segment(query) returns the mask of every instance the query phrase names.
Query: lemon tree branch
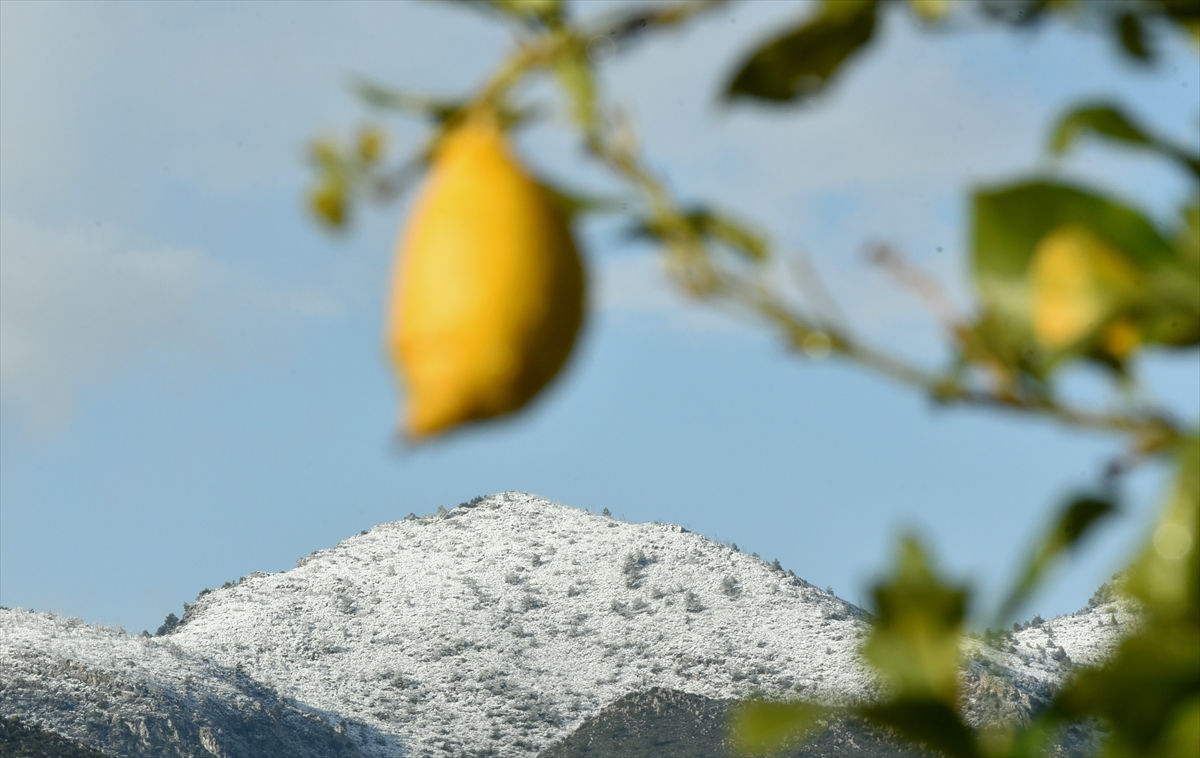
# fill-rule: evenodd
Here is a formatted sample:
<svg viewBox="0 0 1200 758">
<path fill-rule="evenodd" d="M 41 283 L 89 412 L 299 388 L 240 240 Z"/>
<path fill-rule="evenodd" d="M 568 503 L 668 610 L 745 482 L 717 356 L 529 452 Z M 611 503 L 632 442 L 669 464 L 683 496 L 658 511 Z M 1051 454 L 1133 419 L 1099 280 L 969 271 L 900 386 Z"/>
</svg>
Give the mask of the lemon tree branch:
<svg viewBox="0 0 1200 758">
<path fill-rule="evenodd" d="M 815 334 L 824 338 L 832 352 L 901 383 L 916 388 L 941 403 L 955 403 L 1049 417 L 1069 426 L 1136 436 L 1154 450 L 1163 449 L 1183 435 L 1178 426 L 1166 413 L 1156 411 L 1113 413 L 1073 407 L 1045 394 L 1015 394 L 1007 390 L 989 390 L 968 386 L 955 376 L 936 373 L 860 342 L 845 329 L 817 324 L 793 307 L 777 290 L 717 263 L 707 240 L 687 223 L 685 212 L 660 180 L 640 161 L 627 123 L 619 119 L 615 137 L 603 131 L 585 135 L 590 151 L 612 170 L 642 192 L 668 252 L 668 269 L 686 291 L 702 299 L 724 299 L 746 308 L 781 331 L 790 348 L 802 348 Z"/>
</svg>

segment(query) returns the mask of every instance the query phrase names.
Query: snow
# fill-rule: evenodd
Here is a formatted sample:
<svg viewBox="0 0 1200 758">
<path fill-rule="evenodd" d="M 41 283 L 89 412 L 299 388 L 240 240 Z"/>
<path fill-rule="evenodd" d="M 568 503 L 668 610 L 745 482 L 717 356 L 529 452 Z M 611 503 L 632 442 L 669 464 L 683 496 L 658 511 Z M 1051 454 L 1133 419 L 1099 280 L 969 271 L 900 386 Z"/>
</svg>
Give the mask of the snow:
<svg viewBox="0 0 1200 758">
<path fill-rule="evenodd" d="M 139 638 L 43 614 L 5 610 L 0 617 L 0 662 L 46 655 L 104 671 L 136 670 L 149 686 L 177 687 L 184 678 L 229 698 L 245 697 L 227 681 L 237 671 L 344 729 L 367 756 L 533 755 L 621 696 L 658 686 L 715 698 L 740 698 L 755 694 L 829 701 L 866 700 L 878 693 L 873 676 L 860 665 L 857 650 L 869 628 L 862 610 L 760 560 L 671 524 L 628 524 L 513 491 L 485 498 L 441 514 L 387 523 L 301 559 L 290 572 L 246 576 L 236 584 L 201 594 L 169 637 Z M 1065 617 L 1014 633 L 1012 652 L 975 644 L 975 658 L 1047 686 L 1061 681 L 1070 662 L 1102 658 L 1116 637 L 1107 611 Z M 0 681 L 21 675 L 0 667 Z"/>
<path fill-rule="evenodd" d="M 420 756 L 490 749 L 501 755 L 526 755 L 549 745 L 610 702 L 630 692 L 660 685 L 719 699 L 757 693 L 825 699 L 866 698 L 872 693 L 871 676 L 857 663 L 856 648 L 866 629 L 860 610 L 752 557 L 669 524 L 628 524 L 519 493 L 504 493 L 441 515 L 385 524 L 301 560 L 297 568 L 278 575 L 259 575 L 201 597 L 171 639 L 183 648 L 246 671 L 299 701 L 326 711 L 352 715 L 385 740 L 381 756 L 403 747 Z"/>
</svg>

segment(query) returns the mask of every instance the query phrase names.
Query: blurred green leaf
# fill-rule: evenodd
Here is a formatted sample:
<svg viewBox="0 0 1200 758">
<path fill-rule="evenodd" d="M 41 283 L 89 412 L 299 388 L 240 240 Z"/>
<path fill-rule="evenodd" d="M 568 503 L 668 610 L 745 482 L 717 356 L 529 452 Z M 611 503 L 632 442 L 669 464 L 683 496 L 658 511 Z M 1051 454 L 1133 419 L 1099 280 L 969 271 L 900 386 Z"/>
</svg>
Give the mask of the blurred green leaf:
<svg viewBox="0 0 1200 758">
<path fill-rule="evenodd" d="M 909 0 L 909 5 L 918 16 L 925 22 L 934 23 L 940 21 L 949 15 L 953 8 L 953 3 L 949 0 Z"/>
<path fill-rule="evenodd" d="M 449 0 L 455 4 L 494 16 L 498 15 L 519 21 L 524 24 L 539 27 L 556 26 L 560 24 L 563 16 L 563 0 Z"/>
<path fill-rule="evenodd" d="M 317 220 L 327 228 L 335 230 L 344 228 L 347 222 L 348 210 L 347 194 L 344 184 L 326 180 L 318 183 L 310 192 L 308 198 L 308 206 L 310 211 Z"/>
<path fill-rule="evenodd" d="M 1139 15 L 1133 12 L 1119 13 L 1113 20 L 1114 31 L 1121 46 L 1125 53 L 1133 59 L 1141 63 L 1148 63 L 1153 60 L 1154 54 L 1147 41 L 1147 32 Z"/>
<path fill-rule="evenodd" d="M 1195 703 L 1200 694 L 1200 626 L 1180 621 L 1167 623 L 1151 619 L 1118 646 L 1113 658 L 1102 667 L 1085 669 L 1067 683 L 1055 700 L 1054 710 L 1062 719 L 1103 718 L 1111 729 L 1101 755 L 1117 757 L 1155 756 L 1165 758 L 1196 755 L 1200 744 L 1189 740 L 1195 733 Z"/>
<path fill-rule="evenodd" d="M 1194 44 L 1200 45 L 1200 0 L 1157 0 L 1158 5 L 1163 9 L 1168 17 L 1191 37 Z"/>
<path fill-rule="evenodd" d="M 308 192 L 306 203 L 308 210 L 321 225 L 330 230 L 341 230 L 346 226 L 348 218 L 348 200 L 349 188 L 348 174 L 351 170 L 334 139 L 325 137 L 316 139 L 311 143 L 309 153 L 310 160 L 317 172 L 314 184 Z"/>
<path fill-rule="evenodd" d="M 1200 198 L 1196 198 L 1181 209 L 1182 224 L 1175 238 L 1174 245 L 1179 259 L 1200 271 Z M 1196 287 L 1200 291 L 1200 283 Z"/>
<path fill-rule="evenodd" d="M 1088 103 L 1073 108 L 1061 117 L 1053 132 L 1050 149 L 1057 154 L 1061 154 L 1071 147 L 1077 139 L 1090 133 L 1130 146 L 1148 149 L 1178 163 L 1195 177 L 1200 179 L 1200 158 L 1154 135 L 1136 123 L 1115 106 L 1107 103 Z"/>
<path fill-rule="evenodd" d="M 985 729 L 980 736 L 979 742 L 982 754 L 999 758 L 1033 756 L 1054 756 L 1063 754 L 1061 747 L 1065 729 L 1061 717 L 1054 713 L 1045 711 L 1027 724 L 996 725 Z"/>
<path fill-rule="evenodd" d="M 814 18 L 771 40 L 757 50 L 742 63 L 726 88 L 725 96 L 730 99 L 739 97 L 775 101 L 800 101 L 821 91 L 829 84 L 845 62 L 864 48 L 873 36 L 876 24 L 877 4 L 876 0 L 825 0 Z"/>
<path fill-rule="evenodd" d="M 1135 632 L 1120 643 L 1112 658 L 1101 667 L 1085 669 L 1069 681 L 1054 701 L 1053 714 L 1062 719 L 1096 717 L 1104 719 L 1110 728 L 1102 756 L 1154 756 L 1158 758 L 1200 754 L 1200 611 L 1200 467 L 1200 434 L 1179 442 L 1175 457 L 1177 472 L 1160 517 L 1140 557 L 1134 563 L 1120 589 L 1137 601 L 1142 619 Z"/>
<path fill-rule="evenodd" d="M 934 699 L 952 705 L 956 702 L 958 689 L 959 647 L 967 594 L 963 587 L 946 584 L 932 571 L 923 550 L 915 538 L 909 536 L 902 540 L 896 566 L 887 581 L 875 586 L 876 617 L 872 632 L 863 649 L 865 656 L 899 698 L 919 700 Z"/>
<path fill-rule="evenodd" d="M 1200 436 L 1194 436 L 1181 443 L 1175 459 L 1176 476 L 1169 492 L 1163 513 L 1146 547 L 1132 567 L 1126 588 L 1129 593 L 1153 613 L 1169 617 L 1189 616 L 1200 621 L 1200 508 Z"/>
<path fill-rule="evenodd" d="M 349 146 L 343 147 L 334 138 L 324 137 L 316 139 L 311 143 L 309 158 L 316 171 L 315 180 L 307 195 L 306 205 L 309 211 L 321 225 L 331 230 L 344 230 L 349 224 L 353 202 L 357 194 L 376 177 L 376 168 L 383 158 L 386 148 L 386 137 L 382 129 L 368 125 L 360 130 Z"/>
<path fill-rule="evenodd" d="M 488 0 L 489 4 L 502 12 L 521 20 L 536 19 L 544 23 L 551 24 L 556 23 L 561 19 L 563 6 L 561 0 Z"/>
<path fill-rule="evenodd" d="M 978 7 L 989 17 L 1001 22 L 1016 26 L 1030 26 L 1039 22 L 1046 16 L 1047 11 L 1056 6 L 1068 5 L 1071 0 L 978 0 Z"/>
<path fill-rule="evenodd" d="M 554 63 L 554 73 L 571 103 L 571 114 L 586 134 L 591 135 L 597 130 L 596 97 L 595 82 L 586 44 L 580 43 L 566 46 Z"/>
<path fill-rule="evenodd" d="M 1154 140 L 1142 129 L 1134 123 L 1117 108 L 1109 104 L 1100 103 L 1076 106 L 1061 117 L 1054 131 L 1051 143 L 1051 147 L 1054 152 L 1060 154 L 1067 150 L 1079 136 L 1091 132 L 1117 141 L 1146 146 L 1154 144 Z"/>
<path fill-rule="evenodd" d="M 365 166 L 370 166 L 382 160 L 386 149 L 386 137 L 380 129 L 373 127 L 366 127 L 359 132 L 357 143 L 357 159 Z"/>
<path fill-rule="evenodd" d="M 1052 527 L 1041 538 L 1038 545 L 1032 552 L 1015 585 L 1002 605 L 995 624 L 1002 627 L 1024 602 L 1039 583 L 1049 568 L 1065 553 L 1077 547 L 1096 525 L 1117 512 L 1117 506 L 1107 497 L 1084 496 L 1075 498 L 1062 507 Z"/>
<path fill-rule="evenodd" d="M 806 703 L 749 700 L 736 706 L 731 713 L 731 732 L 736 750 L 743 755 L 761 755 L 779 751 L 802 741 L 821 725 L 821 719 L 834 711 L 829 707 Z"/>
<path fill-rule="evenodd" d="M 1181 222 L 1173 238 L 1174 259 L 1152 271 L 1149 280 L 1155 308 L 1147 315 L 1144 327 L 1148 342 L 1177 347 L 1189 347 L 1200 344 L 1200 200 L 1194 200 L 1181 210 Z"/>
<path fill-rule="evenodd" d="M 897 698 L 877 705 L 865 706 L 858 709 L 859 715 L 876 725 L 891 729 L 909 740 L 939 752 L 948 758 L 977 758 L 980 754 L 975 734 L 962 721 L 952 704 L 940 698 Z"/>
</svg>

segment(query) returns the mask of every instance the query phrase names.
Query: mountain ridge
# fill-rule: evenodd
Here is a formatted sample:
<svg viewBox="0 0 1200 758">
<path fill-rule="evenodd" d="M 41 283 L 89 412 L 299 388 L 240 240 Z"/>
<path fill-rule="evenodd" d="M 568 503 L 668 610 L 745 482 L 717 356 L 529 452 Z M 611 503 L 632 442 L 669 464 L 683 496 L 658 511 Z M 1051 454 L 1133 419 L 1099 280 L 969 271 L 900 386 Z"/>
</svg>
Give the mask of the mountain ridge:
<svg viewBox="0 0 1200 758">
<path fill-rule="evenodd" d="M 236 724 L 270 715 L 258 727 L 266 735 L 290 718 L 310 729 L 313 739 L 366 756 L 534 755 L 554 745 L 623 696 L 657 687 L 721 702 L 756 695 L 834 702 L 870 700 L 878 685 L 858 661 L 857 648 L 867 629 L 866 612 L 764 561 L 670 524 L 630 524 L 512 491 L 472 501 L 452 510 L 380 525 L 301 559 L 294 569 L 276 574 L 254 573 L 235 584 L 203 593 L 186 610 L 183 623 L 163 637 L 133 637 L 44 614 L 7 610 L 0 613 L 5 662 L 0 664 L 1 712 L 47 722 L 58 732 L 104 750 L 117 745 L 110 733 L 150 734 L 155 709 L 180 703 L 168 721 L 176 730 L 200 691 L 215 693 L 194 726 L 178 734 L 204 750 L 176 755 L 243 755 Z M 1027 717 L 1065 673 L 1063 659 L 1087 660 L 1105 652 L 1116 635 L 1112 627 L 1072 621 L 1057 632 L 1023 630 L 1014 636 L 1013 651 L 976 646 L 965 670 L 978 721 Z M 60 669 L 80 666 L 93 679 L 113 678 L 115 692 L 134 692 L 123 727 L 100 729 L 75 708 L 70 719 L 52 708 L 54 695 L 81 690 Z M 51 676 L 42 691 L 30 685 L 30 672 L 38 668 Z M 122 754 L 138 754 L 127 737 Z M 143 690 L 163 695 L 145 700 Z"/>
</svg>

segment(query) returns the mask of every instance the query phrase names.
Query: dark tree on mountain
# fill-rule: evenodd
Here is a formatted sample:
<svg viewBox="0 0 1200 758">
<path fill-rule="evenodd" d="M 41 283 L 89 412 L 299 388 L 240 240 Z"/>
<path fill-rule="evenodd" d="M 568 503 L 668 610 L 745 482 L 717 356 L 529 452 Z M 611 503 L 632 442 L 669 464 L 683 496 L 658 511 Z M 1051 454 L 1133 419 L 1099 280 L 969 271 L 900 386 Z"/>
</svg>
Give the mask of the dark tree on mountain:
<svg viewBox="0 0 1200 758">
<path fill-rule="evenodd" d="M 155 636 L 162 636 L 167 635 L 174 631 L 180 624 L 179 618 L 173 613 L 169 613 L 164 622 L 156 631 Z"/>
</svg>

